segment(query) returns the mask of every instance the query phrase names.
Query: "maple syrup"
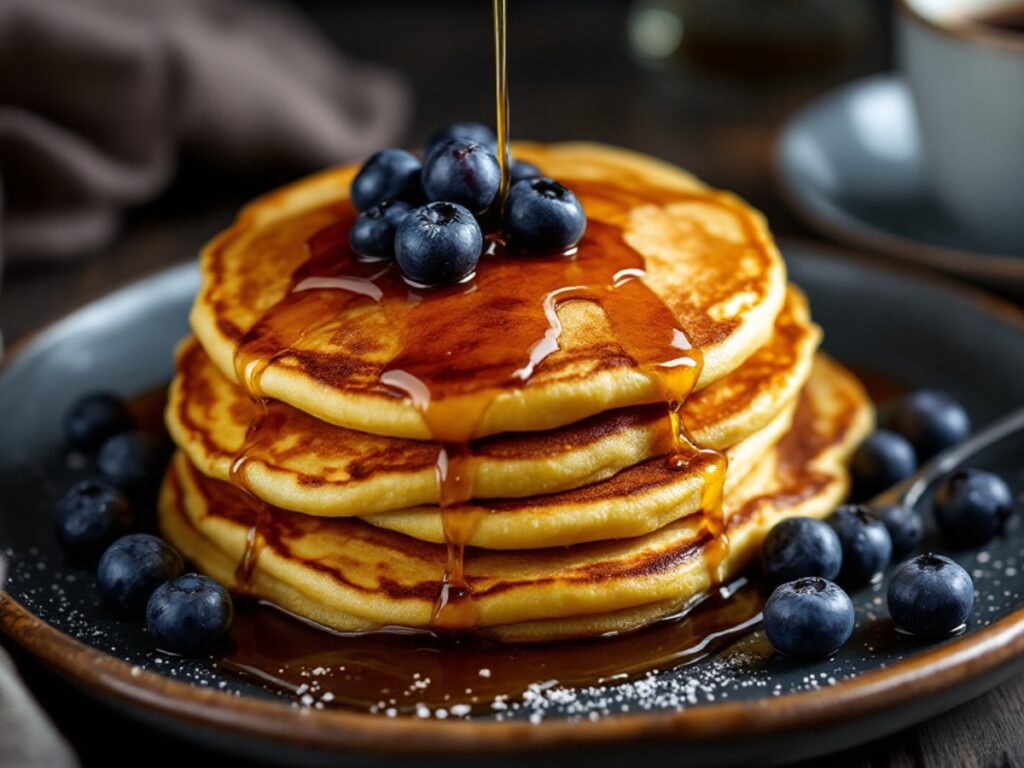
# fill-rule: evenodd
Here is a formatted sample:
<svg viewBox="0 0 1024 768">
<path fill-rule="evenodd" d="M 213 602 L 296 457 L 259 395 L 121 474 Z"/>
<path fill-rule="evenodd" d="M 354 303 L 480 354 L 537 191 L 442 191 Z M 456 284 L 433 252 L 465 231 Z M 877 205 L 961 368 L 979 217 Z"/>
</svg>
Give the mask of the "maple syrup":
<svg viewBox="0 0 1024 768">
<path fill-rule="evenodd" d="M 245 463 L 275 438 L 260 382 L 268 369 L 305 337 L 357 303 L 383 315 L 389 327 L 403 328 L 402 348 L 379 375 L 380 386 L 415 405 L 433 439 L 439 443 L 436 466 L 443 529 L 449 554 L 433 616 L 435 627 L 467 630 L 478 624 L 470 581 L 464 571 L 465 550 L 484 510 L 463 504 L 474 496 L 475 464 L 470 444 L 500 393 L 528 385 L 534 372 L 560 347 L 559 307 L 572 300 L 599 303 L 624 354 L 617 364 L 635 366 L 658 382 L 670 414 L 672 446 L 666 461 L 679 468 L 697 464 L 704 478 L 703 507 L 707 528 L 714 538 L 711 583 L 718 583 L 718 565 L 729 549 L 720 505 L 727 461 L 721 453 L 695 445 L 679 415 L 703 370 L 703 354 L 691 344 L 673 313 L 645 283 L 644 258 L 624 241 L 620 228 L 592 219 L 580 244 L 565 254 L 524 254 L 508 248 L 499 237 L 491 236 L 474 276 L 460 284 L 427 290 L 409 286 L 394 262 L 363 261 L 348 249 L 348 231 L 357 213 L 347 202 L 335 222 L 308 239 L 308 258 L 293 275 L 287 295 L 265 313 L 240 340 L 234 362 L 237 381 L 261 408 L 232 467 L 231 481 L 245 489 Z M 510 176 L 508 89 L 506 75 L 506 0 L 494 0 L 494 23 L 498 151 L 502 182 L 496 206 L 500 209 Z M 604 183 L 576 181 L 573 190 L 626 212 L 634 203 L 680 201 L 685 195 L 652 189 L 625 191 Z M 261 533 L 253 530 L 237 575 L 241 584 L 247 584 L 261 547 Z M 335 383 L 344 387 L 346 372 L 326 366 Z"/>
<path fill-rule="evenodd" d="M 766 594 L 760 584 L 741 582 L 711 594 L 675 616 L 638 631 L 570 642 L 523 645 L 499 642 L 472 635 L 455 635 L 395 628 L 368 633 L 336 633 L 263 603 L 239 603 L 231 636 L 233 648 L 217 665 L 273 688 L 296 694 L 316 686 L 313 698 L 328 705 L 378 711 L 393 708 L 396 714 L 413 712 L 423 706 L 470 714 L 492 712 L 493 701 L 518 701 L 528 689 L 540 685 L 585 688 L 624 683 L 653 670 L 665 670 L 693 664 L 747 635 L 758 624 Z"/>
<path fill-rule="evenodd" d="M 496 118 L 497 150 L 500 172 L 500 183 L 494 206 L 499 215 L 509 189 L 511 176 L 510 117 L 507 77 L 507 0 L 493 0 L 493 28 L 495 52 Z"/>
<path fill-rule="evenodd" d="M 262 359 L 249 353 L 237 353 L 234 360 L 236 377 L 243 390 L 256 406 L 255 414 L 248 427 L 242 446 L 230 463 L 229 478 L 232 484 L 244 491 L 242 502 L 253 510 L 255 523 L 248 529 L 243 554 L 234 572 L 234 590 L 244 593 L 251 588 L 260 555 L 266 544 L 264 530 L 270 513 L 268 505 L 252 492 L 246 480 L 246 467 L 251 458 L 270 446 L 276 438 L 276 431 L 269 427 L 271 402 L 260 394 L 259 383 L 262 373 L 271 363 L 273 359 Z"/>
</svg>

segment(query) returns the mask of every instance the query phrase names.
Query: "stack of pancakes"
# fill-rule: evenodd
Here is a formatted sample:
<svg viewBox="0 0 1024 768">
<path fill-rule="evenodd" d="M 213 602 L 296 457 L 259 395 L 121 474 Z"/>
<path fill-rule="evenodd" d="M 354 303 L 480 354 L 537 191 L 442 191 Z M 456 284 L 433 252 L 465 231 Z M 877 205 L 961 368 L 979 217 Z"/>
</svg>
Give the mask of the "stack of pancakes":
<svg viewBox="0 0 1024 768">
<path fill-rule="evenodd" d="M 528 290 L 541 262 L 525 257 L 485 256 L 474 282 L 436 294 L 382 289 L 394 265 L 363 265 L 353 274 L 343 235 L 354 214 L 346 194 L 356 168 L 331 169 L 252 203 L 202 254 L 202 286 L 191 316 L 195 337 L 181 343 L 166 419 L 179 450 L 165 480 L 160 506 L 161 530 L 198 568 L 231 587 L 336 630 L 361 631 L 391 626 L 469 630 L 508 640 L 550 640 L 628 630 L 680 612 L 751 562 L 767 529 L 786 515 L 825 516 L 846 493 L 848 455 L 873 424 L 870 403 L 855 377 L 817 352 L 821 336 L 800 290 L 787 284 L 784 265 L 760 215 L 733 196 L 709 189 L 678 169 L 636 154 L 592 144 L 520 145 L 513 152 L 577 192 L 591 222 L 579 252 L 579 275 L 600 248 L 623 248 L 643 259 L 643 288 L 682 332 L 692 394 L 676 398 L 664 372 L 623 340 L 644 334 L 624 329 L 658 313 L 623 318 L 622 303 L 581 297 L 554 304 Z M 512 344 L 540 310 L 550 329 L 525 350 Z"/>
</svg>

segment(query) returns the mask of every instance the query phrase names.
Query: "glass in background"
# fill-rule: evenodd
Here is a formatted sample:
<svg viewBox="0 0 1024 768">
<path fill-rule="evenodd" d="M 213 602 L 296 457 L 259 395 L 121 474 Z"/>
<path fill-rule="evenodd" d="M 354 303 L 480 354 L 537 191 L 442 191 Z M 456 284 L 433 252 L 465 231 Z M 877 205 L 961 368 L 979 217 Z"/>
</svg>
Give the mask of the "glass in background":
<svg viewBox="0 0 1024 768">
<path fill-rule="evenodd" d="M 643 66 L 662 73 L 675 93 L 706 108 L 710 104 L 728 111 L 730 99 L 748 107 L 751 101 L 781 108 L 792 102 L 792 92 L 805 91 L 816 83 L 841 81 L 846 73 L 857 70 L 856 61 L 866 45 L 882 45 L 872 28 L 881 4 L 872 0 L 637 0 L 631 7 L 626 35 L 632 56 Z"/>
<path fill-rule="evenodd" d="M 639 62 L 656 67 L 673 65 L 710 77 L 786 78 L 840 68 L 847 63 L 863 40 L 869 24 L 870 4 L 861 0 L 638 0 L 631 9 L 629 24 L 630 49 Z"/>
</svg>

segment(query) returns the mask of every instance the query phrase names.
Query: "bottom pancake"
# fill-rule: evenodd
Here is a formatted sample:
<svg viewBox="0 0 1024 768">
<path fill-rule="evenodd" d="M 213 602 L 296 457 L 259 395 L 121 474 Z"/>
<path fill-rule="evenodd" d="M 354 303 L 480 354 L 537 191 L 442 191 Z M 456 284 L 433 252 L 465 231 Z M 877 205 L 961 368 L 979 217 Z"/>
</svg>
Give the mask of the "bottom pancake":
<svg viewBox="0 0 1024 768">
<path fill-rule="evenodd" d="M 873 411 L 857 379 L 822 357 L 800 397 L 792 429 L 725 501 L 729 550 L 724 553 L 699 514 L 640 537 L 543 550 L 497 552 L 470 548 L 465 555 L 465 576 L 473 591 L 473 629 L 507 640 L 540 641 L 630 630 L 675 612 L 745 566 L 754 556 L 766 531 L 781 518 L 794 515 L 824 516 L 843 498 L 848 485 L 846 465 L 851 450 L 871 428 Z M 361 631 L 392 625 L 429 629 L 446 566 L 446 547 L 377 528 L 359 520 L 318 518 L 256 505 L 236 487 L 200 474 L 180 452 L 168 473 L 160 500 L 160 521 L 163 532 L 196 566 L 234 589 L 252 594 L 320 624 L 342 631 Z M 248 551 L 248 569 L 239 568 Z"/>
</svg>

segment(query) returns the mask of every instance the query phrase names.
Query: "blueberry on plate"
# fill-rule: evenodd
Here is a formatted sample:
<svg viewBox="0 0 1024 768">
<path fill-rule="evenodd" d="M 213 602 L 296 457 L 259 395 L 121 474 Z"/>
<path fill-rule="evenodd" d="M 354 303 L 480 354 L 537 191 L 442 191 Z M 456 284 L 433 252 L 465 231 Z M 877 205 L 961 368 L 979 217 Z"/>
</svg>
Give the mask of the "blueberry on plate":
<svg viewBox="0 0 1024 768">
<path fill-rule="evenodd" d="M 191 573 L 176 578 L 157 587 L 148 600 L 146 611 L 147 628 L 157 649 L 183 655 L 191 656 L 212 652 L 229 632 L 233 619 L 233 604 L 229 592 L 217 582 L 205 576 Z"/>
<path fill-rule="evenodd" d="M 879 430 L 870 435 L 862 442 L 853 455 L 850 467 L 856 498 L 869 499 L 895 485 L 915 472 L 917 468 L 917 459 L 913 448 L 909 442 L 899 434 L 884 430 Z"/>
<path fill-rule="evenodd" d="M 924 530 L 923 521 L 920 514 L 912 507 L 896 504 L 882 506 L 876 509 L 876 513 L 888 530 L 892 541 L 893 556 L 901 556 L 913 549 L 922 541 Z"/>
<path fill-rule="evenodd" d="M 148 534 L 129 534 L 113 542 L 103 554 L 97 567 L 96 585 L 99 596 L 105 604 L 123 613 L 141 615 L 151 595 L 158 586 L 180 575 L 184 569 L 184 563 L 179 553 L 159 537 Z"/>
<path fill-rule="evenodd" d="M 424 161 L 421 178 L 422 188 L 428 200 L 459 204 L 477 215 L 486 210 L 494 200 L 500 185 L 500 170 L 498 161 L 492 152 L 483 145 L 462 139 L 453 139 L 434 147 Z"/>
<path fill-rule="evenodd" d="M 1002 478 L 990 472 L 972 468 L 956 470 L 946 477 L 940 485 L 935 495 L 933 508 L 936 521 L 941 532 L 948 541 L 959 546 L 974 546 L 984 544 L 1001 531 L 1013 508 L 1013 498 L 1010 488 Z"/>
<path fill-rule="evenodd" d="M 971 430 L 970 418 L 962 405 L 948 393 L 932 390 L 919 390 L 904 397 L 896 407 L 890 419 L 890 428 L 904 436 L 914 447 L 919 461 L 924 462 L 942 450 L 962 441 L 969 437 Z"/>
<path fill-rule="evenodd" d="M 93 562 L 113 540 L 127 531 L 133 520 L 133 511 L 131 503 L 118 489 L 100 481 L 86 480 L 73 485 L 57 502 L 54 515 L 56 537 L 70 559 L 82 562 Z"/>
<path fill-rule="evenodd" d="M 147 487 L 153 483 L 159 470 L 159 447 L 152 435 L 141 431 L 122 432 L 112 437 L 105 442 L 97 455 L 96 466 L 103 478 L 126 493 L 132 494 Z"/>
<path fill-rule="evenodd" d="M 436 146 L 453 139 L 460 139 L 477 143 L 482 145 L 495 155 L 497 151 L 497 137 L 494 131 L 488 126 L 478 122 L 458 122 L 449 125 L 437 131 L 427 141 L 425 154 L 429 155 Z"/>
<path fill-rule="evenodd" d="M 568 250 L 579 242 L 586 230 L 587 221 L 584 209 L 573 192 L 557 182 L 546 177 L 521 181 L 512 186 L 505 204 L 504 213 L 504 231 L 509 243 L 520 249 L 542 252 L 559 252 Z"/>
<path fill-rule="evenodd" d="M 510 170 L 510 180 L 512 184 L 529 179 L 538 178 L 543 175 L 540 169 L 536 166 L 525 161 L 513 160 Z"/>
<path fill-rule="evenodd" d="M 840 583 L 849 588 L 860 587 L 877 579 L 889 564 L 892 556 L 892 540 L 884 523 L 869 512 L 867 508 L 857 505 L 843 505 L 833 513 L 830 522 L 842 545 L 842 566 L 839 576 Z"/>
<path fill-rule="evenodd" d="M 352 251 L 362 258 L 370 260 L 389 260 L 394 258 L 394 239 L 399 224 L 412 209 L 407 203 L 393 200 L 383 202 L 367 209 L 358 215 L 349 232 L 349 241 Z"/>
<path fill-rule="evenodd" d="M 405 150 L 394 148 L 378 151 L 368 159 L 352 182 L 350 189 L 350 196 L 356 208 L 363 211 L 388 200 L 401 200 L 415 202 L 420 198 L 421 192 L 419 184 L 421 165 L 417 158 Z"/>
<path fill-rule="evenodd" d="M 104 392 L 97 392 L 81 397 L 67 412 L 64 422 L 65 435 L 70 446 L 79 450 L 89 452 L 96 450 L 106 440 L 114 435 L 132 428 L 132 417 L 124 401 L 112 394 Z"/>
<path fill-rule="evenodd" d="M 776 584 L 806 577 L 817 576 L 833 580 L 840 571 L 842 560 L 842 549 L 838 536 L 828 524 L 816 519 L 804 517 L 795 517 L 782 520 L 772 528 L 763 542 L 762 553 L 763 569 L 770 580 Z"/>
<path fill-rule="evenodd" d="M 946 557 L 929 553 L 914 558 L 899 566 L 890 582 L 887 594 L 889 612 L 898 629 L 911 634 L 926 637 L 940 637 L 950 634 L 963 626 L 971 613 L 974 597 L 973 583 L 968 573 L 958 564 Z"/>
<path fill-rule="evenodd" d="M 459 282 L 473 273 L 481 256 L 483 241 L 481 229 L 472 214 L 462 206 L 446 202 L 434 202 L 415 209 L 406 216 L 398 228 L 395 239 L 395 253 L 398 263 L 407 279 L 420 286 L 433 286 Z"/>
<path fill-rule="evenodd" d="M 785 583 L 776 588 L 767 601 L 763 611 L 765 633 L 769 641 L 778 652 L 789 656 L 820 659 L 832 655 L 851 637 L 854 626 L 854 609 L 850 597 L 832 581 L 818 577 L 808 577 Z"/>
</svg>

